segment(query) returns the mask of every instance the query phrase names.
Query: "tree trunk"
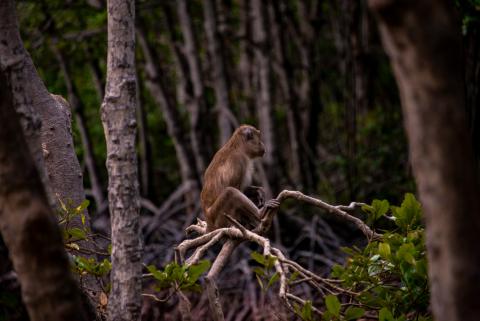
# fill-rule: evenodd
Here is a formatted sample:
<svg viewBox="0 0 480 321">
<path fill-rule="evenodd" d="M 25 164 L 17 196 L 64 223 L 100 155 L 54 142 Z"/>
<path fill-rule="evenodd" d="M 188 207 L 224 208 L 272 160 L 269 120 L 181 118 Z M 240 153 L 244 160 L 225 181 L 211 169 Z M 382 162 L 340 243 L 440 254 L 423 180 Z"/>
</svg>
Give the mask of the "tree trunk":
<svg viewBox="0 0 480 321">
<path fill-rule="evenodd" d="M 259 128 L 266 148 L 266 152 L 263 159 L 265 164 L 268 178 L 271 183 L 276 182 L 276 172 L 278 168 L 276 162 L 277 153 L 276 148 L 275 136 L 273 128 L 273 121 L 272 98 L 271 96 L 272 86 L 270 79 L 271 75 L 271 70 L 269 52 L 269 36 L 266 28 L 266 9 L 262 0 L 252 0 L 251 4 L 252 8 L 252 20 L 253 38 L 255 49 L 255 59 L 258 70 L 258 90 L 256 103 L 258 112 Z"/>
<path fill-rule="evenodd" d="M 239 3 L 239 28 L 238 35 L 240 40 L 239 49 L 240 54 L 238 68 L 239 79 L 236 80 L 239 84 L 239 91 L 241 91 L 241 98 L 239 104 L 239 115 L 242 120 L 247 119 L 252 117 L 252 111 L 254 108 L 254 100 L 252 80 L 253 80 L 253 53 L 251 49 L 252 35 L 251 36 L 252 30 L 250 15 L 251 15 L 250 4 L 250 0 L 240 0 Z M 235 84 L 235 79 L 233 77 L 232 80 Z"/>
<path fill-rule="evenodd" d="M 189 14 L 186 0 L 178 0 L 177 5 L 179 21 L 184 40 L 186 57 L 189 68 L 190 79 L 193 87 L 193 95 L 186 107 L 190 110 L 190 137 L 194 153 L 196 158 L 197 171 L 202 174 L 206 168 L 208 160 L 210 159 L 212 145 L 209 141 L 209 136 L 207 129 L 208 120 L 206 103 L 204 95 L 204 85 L 196 41 L 194 36 L 192 23 L 190 14 Z"/>
<path fill-rule="evenodd" d="M 148 130 L 147 113 L 145 105 L 142 100 L 142 93 L 140 83 L 141 82 L 137 81 L 137 110 L 138 132 L 139 154 L 139 160 L 140 164 L 139 168 L 140 172 L 140 190 L 142 196 L 149 199 L 154 197 L 154 180 L 152 159 L 151 144 L 148 134 Z M 137 72 L 137 80 L 138 78 L 138 70 Z"/>
<path fill-rule="evenodd" d="M 480 255 L 478 248 L 478 232 L 480 228 L 480 205 L 478 201 L 479 190 L 465 114 L 464 79 L 463 75 L 459 24 L 454 19 L 455 10 L 451 1 L 427 1 L 370 0 L 370 6 L 377 14 L 383 42 L 391 60 L 400 92 L 409 144 L 411 161 L 426 219 L 426 241 L 428 250 L 431 303 L 435 321 L 477 320 L 480 313 L 478 294 Z"/>
<path fill-rule="evenodd" d="M 35 122 L 30 121 L 39 113 L 42 124 L 40 133 L 44 164 L 51 196 L 56 207 L 60 206 L 58 200 L 66 203 L 71 202 L 74 207 L 79 205 L 85 198 L 83 186 L 83 178 L 79 163 L 73 147 L 73 139 L 71 135 L 71 115 L 68 106 L 63 104 L 63 99 L 50 95 L 42 81 L 37 74 L 31 58 L 24 48 L 19 33 L 16 17 L 14 2 L 10 0 L 0 6 L 0 16 L 5 24 L 0 37 L 6 37 L 1 41 L 8 44 L 0 47 L 2 59 L 1 65 L 14 89 L 13 95 L 14 105 L 24 121 L 27 140 L 31 140 L 29 145 L 38 165 L 38 156 L 33 145 L 40 143 L 31 130 L 31 126 L 36 127 Z"/>
<path fill-rule="evenodd" d="M 13 107 L 13 100 L 6 86 L 6 77 L 1 74 L 0 79 L 0 195 L 0 231 L 9 250 L 9 254 L 21 285 L 22 297 L 32 321 L 42 321 L 87 320 L 81 306 L 80 293 L 75 282 L 70 273 L 70 265 L 65 251 L 61 234 L 49 204 L 35 164 L 29 151 L 16 113 Z"/>
<path fill-rule="evenodd" d="M 136 97 L 135 44 L 135 8 L 133 0 L 109 0 L 107 4 L 108 10 L 108 41 L 107 80 L 104 100 L 101 109 L 101 116 L 106 138 L 107 148 L 107 168 L 109 177 L 108 196 L 112 230 L 112 247 L 111 260 L 112 264 L 111 279 L 111 289 L 108 306 L 108 315 L 110 321 L 134 321 L 140 319 L 141 301 L 141 247 L 139 229 L 139 196 L 136 151 L 135 147 L 136 129 L 135 107 Z"/>
<path fill-rule="evenodd" d="M 3 1 L 0 5 L 0 65 L 1 71 L 5 73 L 8 82 L 12 85 L 13 105 L 19 117 L 30 152 L 35 162 L 49 199 L 49 203 L 54 206 L 56 199 L 50 188 L 45 166 L 42 149 L 41 129 L 42 125 L 41 118 L 35 108 L 34 96 L 43 95 L 42 88 L 38 84 L 38 78 L 34 75 L 35 71 L 30 56 L 23 46 L 18 27 L 14 0 Z"/>
<path fill-rule="evenodd" d="M 204 0 L 203 4 L 205 20 L 205 28 L 208 44 L 207 42 L 211 65 L 213 69 L 213 78 L 216 100 L 216 108 L 218 124 L 220 132 L 220 145 L 223 146 L 230 137 L 233 131 L 232 126 L 228 118 L 228 114 L 230 111 L 229 94 L 228 90 L 227 77 L 225 67 L 225 61 L 220 38 L 218 33 L 218 29 L 215 4 L 214 0 Z"/>
<path fill-rule="evenodd" d="M 179 164 L 182 182 L 190 187 L 187 196 L 187 200 L 190 209 L 193 209 L 193 204 L 199 200 L 200 186 L 200 180 L 199 175 L 196 171 L 195 160 L 188 140 L 183 133 L 181 122 L 181 118 L 176 107 L 176 103 L 174 99 L 167 91 L 166 84 L 162 81 L 161 72 L 159 69 L 159 63 L 154 51 L 149 45 L 145 35 L 140 24 L 137 28 L 138 41 L 146 61 L 145 69 L 146 77 L 146 86 L 154 100 L 160 109 L 167 126 L 167 132 L 172 139 Z"/>
<path fill-rule="evenodd" d="M 86 121 L 84 113 L 84 106 L 80 98 L 77 93 L 77 90 L 70 75 L 63 53 L 53 44 L 51 48 L 57 60 L 64 79 L 68 95 L 68 101 L 69 101 L 75 116 L 76 123 L 78 128 L 85 155 L 85 161 L 93 195 L 97 211 L 98 211 L 103 207 L 104 199 L 103 189 L 99 179 L 98 168 L 94 156 L 92 142 L 90 133 L 86 124 Z"/>
</svg>

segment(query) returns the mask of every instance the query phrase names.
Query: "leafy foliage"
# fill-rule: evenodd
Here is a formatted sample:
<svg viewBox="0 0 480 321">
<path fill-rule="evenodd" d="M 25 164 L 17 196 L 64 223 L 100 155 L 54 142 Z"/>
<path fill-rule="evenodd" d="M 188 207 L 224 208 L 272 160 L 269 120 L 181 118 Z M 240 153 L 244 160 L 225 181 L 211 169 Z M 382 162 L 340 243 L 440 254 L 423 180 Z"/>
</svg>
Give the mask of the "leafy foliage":
<svg viewBox="0 0 480 321">
<path fill-rule="evenodd" d="M 108 256 L 110 251 L 103 253 L 92 249 L 99 247 L 96 244 L 89 227 L 86 223 L 86 211 L 89 205 L 89 200 L 84 200 L 79 206 L 72 206 L 70 202 L 65 202 L 59 199 L 60 208 L 57 212 L 59 219 L 59 225 L 62 231 L 65 247 L 72 259 L 72 270 L 76 273 L 80 275 L 90 274 L 96 277 L 102 277 L 107 276 L 111 269 L 111 262 L 106 258 L 102 260 L 98 260 L 94 254 L 101 254 Z"/>
<path fill-rule="evenodd" d="M 406 194 L 400 207 L 388 206 L 388 202 L 375 200 L 371 205 L 363 208 L 368 215 L 368 220 L 373 223 L 384 218 L 390 218 L 395 224 L 395 229 L 384 232 L 382 241 L 372 241 L 362 250 L 355 247 L 343 249 L 349 256 L 345 266 L 334 265 L 331 275 L 342 281 L 342 286 L 356 294 L 352 297 L 354 304 L 346 303 L 347 308 L 341 314 L 339 301 L 342 297 L 328 296 L 324 299 L 327 310 L 323 316 L 324 320 L 353 320 L 361 316 L 367 311 L 372 312 L 377 311 L 379 320 L 384 321 L 397 321 L 413 319 L 424 320 L 432 319 L 428 311 L 429 297 L 426 252 L 424 238 L 424 229 L 421 223 L 422 214 L 420 205 L 413 194 Z M 390 212 L 392 216 L 386 216 Z"/>
<path fill-rule="evenodd" d="M 272 271 L 277 258 L 270 256 L 265 256 L 255 251 L 251 253 L 251 257 L 254 261 L 260 265 L 254 268 L 253 269 L 257 280 L 262 290 L 267 291 L 277 280 L 278 282 L 279 277 L 278 273 Z"/>
<path fill-rule="evenodd" d="M 209 269 L 211 265 L 211 262 L 207 260 L 203 260 L 196 264 L 188 266 L 186 265 L 180 265 L 174 262 L 167 264 L 163 270 L 158 270 L 155 266 L 151 265 L 147 267 L 148 270 L 154 278 L 156 282 L 155 291 L 161 291 L 168 288 L 174 288 L 175 290 L 179 290 L 197 292 L 201 292 L 201 287 L 198 281 L 201 275 Z"/>
</svg>

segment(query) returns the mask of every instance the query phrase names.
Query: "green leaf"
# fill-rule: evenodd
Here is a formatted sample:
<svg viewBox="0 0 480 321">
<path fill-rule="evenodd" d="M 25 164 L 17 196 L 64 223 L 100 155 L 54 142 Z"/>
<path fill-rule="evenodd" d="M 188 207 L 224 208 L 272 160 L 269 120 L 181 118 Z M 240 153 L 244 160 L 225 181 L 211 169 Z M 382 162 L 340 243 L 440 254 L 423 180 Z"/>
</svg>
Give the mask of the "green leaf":
<svg viewBox="0 0 480 321">
<path fill-rule="evenodd" d="M 389 202 L 386 200 L 379 200 L 375 199 L 372 203 L 373 211 L 373 215 L 372 219 L 375 221 L 387 213 L 390 206 Z"/>
<path fill-rule="evenodd" d="M 259 284 L 261 289 L 262 289 L 262 291 L 264 290 L 264 286 L 262 281 L 258 274 L 255 274 L 257 280 Z"/>
<path fill-rule="evenodd" d="M 79 228 L 73 227 L 75 228 L 67 229 L 67 233 L 72 237 L 76 239 L 81 240 L 85 239 L 86 237 L 85 231 Z"/>
<path fill-rule="evenodd" d="M 397 258 L 406 262 L 412 265 L 416 265 L 416 261 L 414 257 L 417 253 L 416 249 L 412 243 L 406 243 L 401 245 L 397 252 Z"/>
<path fill-rule="evenodd" d="M 81 213 L 82 212 L 88 207 L 90 203 L 88 199 L 85 199 L 80 205 L 75 208 L 75 212 L 77 213 Z"/>
<path fill-rule="evenodd" d="M 354 320 L 358 319 L 364 315 L 365 311 L 363 308 L 356 307 L 350 306 L 352 307 L 348 307 L 344 315 L 345 320 L 349 321 L 350 320 Z"/>
<path fill-rule="evenodd" d="M 265 266 L 266 261 L 265 257 L 261 254 L 255 251 L 252 251 L 250 255 L 253 260 L 260 264 Z"/>
<path fill-rule="evenodd" d="M 328 311 L 333 315 L 338 317 L 340 314 L 341 305 L 336 295 L 327 295 L 325 298 L 325 304 L 327 308 Z"/>
<path fill-rule="evenodd" d="M 379 312 L 379 321 L 395 321 L 395 320 L 392 314 L 388 309 L 384 307 Z"/>
<path fill-rule="evenodd" d="M 277 272 L 273 274 L 269 281 L 267 285 L 267 289 L 275 283 L 279 278 L 279 274 Z"/>
<path fill-rule="evenodd" d="M 272 256 L 268 256 L 266 259 L 265 267 L 268 269 L 274 268 L 273 267 L 277 259 L 276 257 Z"/>
<path fill-rule="evenodd" d="M 189 282 L 193 283 L 197 281 L 201 275 L 209 269 L 212 263 L 208 260 L 202 260 L 197 264 L 190 266 L 188 269 Z"/>
<path fill-rule="evenodd" d="M 291 275 L 289 279 L 289 282 L 291 282 L 295 281 L 298 277 L 299 274 L 298 271 L 294 271 Z"/>
<path fill-rule="evenodd" d="M 379 243 L 378 248 L 378 252 L 380 255 L 382 257 L 386 259 L 390 257 L 391 253 L 390 245 L 387 243 Z"/>
<path fill-rule="evenodd" d="M 149 265 L 148 267 L 147 265 L 147 270 L 151 273 L 154 278 L 160 281 L 165 281 L 167 277 L 167 274 L 158 270 L 157 269 L 154 265 Z"/>
<path fill-rule="evenodd" d="M 258 267 L 258 266 L 254 268 L 253 267 L 253 272 L 260 277 L 264 277 L 265 275 L 265 271 L 263 267 Z"/>
<path fill-rule="evenodd" d="M 312 306 L 312 302 L 309 300 L 307 300 L 302 308 L 301 315 L 303 320 L 311 320 L 313 319 Z"/>
<path fill-rule="evenodd" d="M 416 199 L 414 195 L 410 193 L 407 193 L 400 207 L 394 208 L 393 213 L 394 217 L 396 218 L 395 223 L 401 228 L 405 231 L 409 230 L 416 227 L 421 221 L 421 205 Z"/>
</svg>

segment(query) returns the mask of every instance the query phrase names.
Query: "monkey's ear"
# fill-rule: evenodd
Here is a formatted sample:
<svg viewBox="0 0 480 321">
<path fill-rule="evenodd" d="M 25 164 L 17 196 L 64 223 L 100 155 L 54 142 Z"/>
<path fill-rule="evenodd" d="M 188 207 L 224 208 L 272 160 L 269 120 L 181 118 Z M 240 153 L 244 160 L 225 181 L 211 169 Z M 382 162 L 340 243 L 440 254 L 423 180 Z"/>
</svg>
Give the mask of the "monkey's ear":
<svg viewBox="0 0 480 321">
<path fill-rule="evenodd" d="M 254 133 L 252 128 L 248 127 L 247 127 L 242 130 L 242 133 L 246 139 L 247 140 L 252 140 L 254 137 Z"/>
</svg>

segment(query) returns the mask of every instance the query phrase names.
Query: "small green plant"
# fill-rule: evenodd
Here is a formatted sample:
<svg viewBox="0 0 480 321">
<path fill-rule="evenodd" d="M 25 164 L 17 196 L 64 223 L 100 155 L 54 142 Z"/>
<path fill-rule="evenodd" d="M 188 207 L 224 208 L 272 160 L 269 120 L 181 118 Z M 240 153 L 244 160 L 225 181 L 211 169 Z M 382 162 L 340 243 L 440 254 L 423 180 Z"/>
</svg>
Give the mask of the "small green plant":
<svg viewBox="0 0 480 321">
<path fill-rule="evenodd" d="M 256 278 L 262 290 L 262 291 L 266 291 L 277 281 L 279 277 L 278 273 L 272 271 L 275 263 L 277 259 L 272 256 L 265 256 L 257 252 L 253 251 L 251 254 L 251 258 L 260 265 L 253 268 Z"/>
<path fill-rule="evenodd" d="M 372 205 L 364 206 L 363 210 L 369 215 L 367 221 L 373 226 L 384 218 L 394 222 L 394 228 L 384 231 L 382 241 L 371 241 L 363 250 L 356 247 L 342 249 L 349 255 L 346 262 L 345 266 L 335 265 L 330 276 L 341 281 L 342 287 L 355 294 L 348 298 L 344 295 L 325 297 L 326 310 L 323 316 L 323 320 L 354 320 L 360 317 L 367 311 L 377 314 L 380 321 L 427 320 L 432 320 L 428 310 L 429 298 L 426 252 L 424 238 L 424 229 L 421 222 L 422 213 L 420 204 L 415 198 L 413 194 L 406 194 L 400 207 L 390 206 L 387 201 L 373 201 Z M 346 303 L 340 305 L 341 301 Z"/>
<path fill-rule="evenodd" d="M 72 266 L 72 270 L 81 276 L 88 274 L 98 277 L 102 277 L 107 276 L 111 269 L 111 263 L 107 258 L 100 260 L 96 259 L 96 254 L 108 256 L 110 251 L 108 245 L 108 251 L 101 250 L 96 243 L 90 228 L 86 222 L 85 212 L 89 205 L 89 200 L 84 200 L 79 206 L 72 206 L 71 202 L 65 202 L 59 199 L 60 208 L 57 212 L 59 223 L 63 236 L 65 247 L 71 258 Z"/>
<path fill-rule="evenodd" d="M 147 266 L 147 269 L 156 282 L 155 287 L 155 291 L 161 291 L 167 289 L 173 288 L 174 290 L 172 294 L 178 290 L 194 292 L 201 292 L 201 287 L 198 281 L 201 275 L 209 269 L 211 265 L 211 262 L 207 260 L 203 260 L 196 264 L 188 266 L 186 265 L 180 265 L 174 262 L 167 264 L 163 270 L 158 270 L 155 266 L 151 265 Z"/>
</svg>

